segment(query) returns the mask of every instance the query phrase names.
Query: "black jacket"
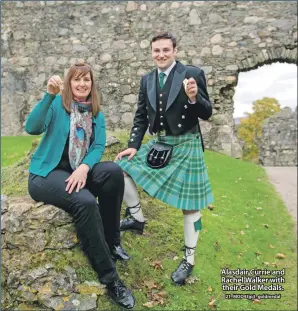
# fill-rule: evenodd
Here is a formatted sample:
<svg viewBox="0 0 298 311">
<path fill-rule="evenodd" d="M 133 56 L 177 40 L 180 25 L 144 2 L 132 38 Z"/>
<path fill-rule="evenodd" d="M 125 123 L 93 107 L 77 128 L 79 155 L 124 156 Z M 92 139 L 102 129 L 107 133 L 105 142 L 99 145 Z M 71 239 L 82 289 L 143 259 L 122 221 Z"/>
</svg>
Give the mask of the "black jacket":
<svg viewBox="0 0 298 311">
<path fill-rule="evenodd" d="M 170 132 L 174 135 L 179 135 L 183 134 L 194 127 L 198 122 L 198 118 L 208 120 L 212 114 L 212 106 L 210 102 L 207 90 L 205 76 L 203 70 L 197 67 L 191 66 L 186 66 L 177 61 L 176 67 L 167 101 L 166 108 L 164 112 Z M 134 148 L 139 149 L 144 135 L 148 127 L 150 134 L 153 134 L 153 128 L 159 107 L 157 103 L 157 89 L 156 85 L 157 81 L 157 68 L 152 71 L 141 78 L 138 102 L 138 107 L 135 115 L 128 145 L 129 148 Z M 198 87 L 197 102 L 194 104 L 190 104 L 184 89 L 183 81 L 186 77 L 188 79 L 192 77 L 196 80 Z M 201 132 L 199 126 L 199 132 Z"/>
</svg>

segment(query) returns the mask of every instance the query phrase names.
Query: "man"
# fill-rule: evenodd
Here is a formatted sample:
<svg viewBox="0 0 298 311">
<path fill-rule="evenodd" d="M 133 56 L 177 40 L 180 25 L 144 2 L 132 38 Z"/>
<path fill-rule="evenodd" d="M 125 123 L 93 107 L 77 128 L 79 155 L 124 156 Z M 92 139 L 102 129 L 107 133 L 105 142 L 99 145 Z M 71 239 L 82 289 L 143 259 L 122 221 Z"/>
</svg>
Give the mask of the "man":
<svg viewBox="0 0 298 311">
<path fill-rule="evenodd" d="M 178 267 L 172 274 L 172 280 L 178 285 L 183 285 L 193 269 L 195 249 L 201 227 L 201 217 L 200 210 L 213 202 L 213 198 L 203 156 L 203 143 L 198 118 L 206 120 L 212 115 L 212 108 L 206 88 L 206 82 L 203 70 L 193 66 L 185 66 L 175 59 L 177 54 L 176 39 L 171 33 L 164 33 L 154 37 L 151 41 L 151 47 L 152 57 L 157 68 L 142 77 L 140 87 L 137 110 L 135 115 L 127 149 L 117 155 L 116 159 L 124 172 L 125 178 L 125 186 L 124 201 L 127 206 L 125 218 L 121 221 L 120 230 L 124 231 L 130 230 L 142 235 L 144 228 L 144 219 L 135 183 L 142 187 L 148 194 L 172 206 L 182 210 L 184 217 L 184 229 L 185 251 L 184 256 Z M 168 164 L 159 165 L 159 168 L 152 168 L 158 159 L 162 163 L 167 151 L 159 154 L 154 139 L 144 146 L 141 141 L 149 125 L 150 134 L 157 133 L 157 142 L 164 143 L 168 146 L 173 146 L 172 156 Z"/>
</svg>

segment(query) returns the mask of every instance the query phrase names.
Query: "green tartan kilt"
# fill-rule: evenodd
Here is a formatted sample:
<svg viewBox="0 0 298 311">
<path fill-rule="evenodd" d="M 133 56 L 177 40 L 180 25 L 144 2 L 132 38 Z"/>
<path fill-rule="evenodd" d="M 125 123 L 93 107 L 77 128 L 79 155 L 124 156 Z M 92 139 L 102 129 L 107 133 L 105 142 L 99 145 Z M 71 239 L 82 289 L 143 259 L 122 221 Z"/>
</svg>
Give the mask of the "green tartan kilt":
<svg viewBox="0 0 298 311">
<path fill-rule="evenodd" d="M 163 202 L 179 209 L 188 210 L 199 210 L 213 203 L 213 197 L 204 159 L 200 136 L 196 134 L 185 134 L 180 136 L 173 136 L 157 137 L 151 140 L 146 144 L 142 145 L 135 156 L 129 162 L 125 156 L 120 160 L 116 162 L 132 179 L 152 197 L 159 199 Z M 146 161 L 147 154 L 151 147 L 157 141 L 164 142 L 173 146 L 173 150 L 172 157 L 169 163 L 166 167 L 159 169 L 153 169 L 147 166 Z"/>
</svg>

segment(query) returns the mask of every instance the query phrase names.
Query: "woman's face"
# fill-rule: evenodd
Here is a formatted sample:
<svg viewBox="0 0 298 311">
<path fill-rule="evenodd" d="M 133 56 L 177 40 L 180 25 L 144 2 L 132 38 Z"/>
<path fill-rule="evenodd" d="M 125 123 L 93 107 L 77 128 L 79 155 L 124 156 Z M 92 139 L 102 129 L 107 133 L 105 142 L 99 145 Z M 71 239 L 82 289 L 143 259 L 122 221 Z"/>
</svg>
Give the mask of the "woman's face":
<svg viewBox="0 0 298 311">
<path fill-rule="evenodd" d="M 91 91 L 92 83 L 90 72 L 87 73 L 87 74 L 80 76 L 75 76 L 71 79 L 70 83 L 71 85 L 71 89 L 74 97 L 78 98 L 80 100 L 86 100 Z"/>
</svg>

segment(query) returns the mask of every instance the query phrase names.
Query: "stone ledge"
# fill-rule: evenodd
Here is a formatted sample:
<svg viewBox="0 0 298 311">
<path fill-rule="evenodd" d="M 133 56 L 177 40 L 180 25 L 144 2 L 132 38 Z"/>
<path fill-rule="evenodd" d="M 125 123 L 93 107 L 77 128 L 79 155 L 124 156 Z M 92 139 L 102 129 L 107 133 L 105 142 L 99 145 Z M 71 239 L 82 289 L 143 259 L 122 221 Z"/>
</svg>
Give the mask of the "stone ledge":
<svg viewBox="0 0 298 311">
<path fill-rule="evenodd" d="M 39 310 L 45 309 L 64 310 L 92 310 L 97 307 L 98 297 L 105 293 L 105 287 L 96 281 L 80 283 L 77 273 L 78 267 L 88 273 L 94 275 L 94 281 L 96 277 L 85 256 L 78 246 L 78 242 L 75 229 L 70 216 L 63 211 L 51 205 L 46 205 L 41 202 L 37 203 L 28 196 L 22 197 L 9 198 L 1 197 L 1 203 L 5 201 L 6 208 L 1 214 L 2 262 L 2 286 L 3 290 L 2 303 L 3 308 L 23 309 L 25 305 L 39 304 Z"/>
</svg>

